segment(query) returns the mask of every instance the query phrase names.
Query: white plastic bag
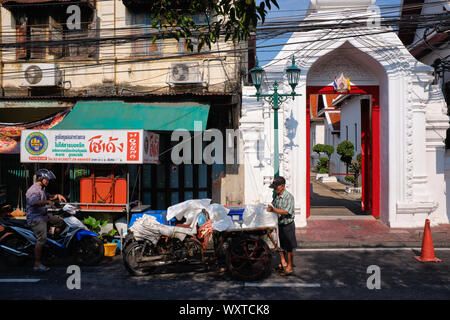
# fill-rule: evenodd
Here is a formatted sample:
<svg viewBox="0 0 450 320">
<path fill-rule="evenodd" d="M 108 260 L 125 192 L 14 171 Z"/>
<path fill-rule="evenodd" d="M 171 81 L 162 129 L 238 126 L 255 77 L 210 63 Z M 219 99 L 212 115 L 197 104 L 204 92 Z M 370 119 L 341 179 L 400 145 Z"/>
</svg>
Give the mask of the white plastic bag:
<svg viewBox="0 0 450 320">
<path fill-rule="evenodd" d="M 158 222 L 154 216 L 145 215 L 140 218 L 138 218 L 130 229 L 134 235 L 137 240 L 141 240 L 145 239 L 150 240 L 155 246 L 162 234 L 163 235 L 171 238 L 175 237 L 182 241 L 183 241 L 187 234 L 193 234 L 197 231 L 187 228 L 182 228 L 171 226 L 163 225 Z"/>
<path fill-rule="evenodd" d="M 263 204 L 258 204 L 254 205 L 249 205 L 245 206 L 245 209 L 243 215 L 243 219 L 242 228 L 249 228 L 268 227 L 277 226 L 278 222 L 278 215 L 275 213 L 266 211 L 266 206 Z"/>
<path fill-rule="evenodd" d="M 210 204 L 206 209 L 208 211 L 210 218 L 210 219 L 213 223 L 220 220 L 224 219 L 227 217 L 230 210 L 231 209 L 225 208 L 223 205 L 215 203 L 214 204 Z"/>
<path fill-rule="evenodd" d="M 185 216 L 187 221 L 189 219 L 191 223 L 185 223 L 187 224 L 191 224 L 196 216 L 203 210 L 201 209 L 206 209 L 209 205 L 212 199 L 195 199 L 193 200 L 188 200 L 169 207 L 167 211 L 167 215 L 166 218 L 168 222 L 174 217 L 178 220 L 182 220 Z"/>
<path fill-rule="evenodd" d="M 234 224 L 231 218 L 232 217 L 226 216 L 221 219 L 219 219 L 212 223 L 212 228 L 220 232 L 223 231 L 230 229 L 235 229 Z"/>
</svg>

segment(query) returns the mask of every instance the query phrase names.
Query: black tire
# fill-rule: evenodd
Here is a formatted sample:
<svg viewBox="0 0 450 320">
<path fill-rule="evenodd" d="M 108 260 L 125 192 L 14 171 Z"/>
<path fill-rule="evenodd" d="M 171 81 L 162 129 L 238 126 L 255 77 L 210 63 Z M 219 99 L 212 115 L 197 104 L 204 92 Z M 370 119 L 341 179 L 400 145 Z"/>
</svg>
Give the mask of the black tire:
<svg viewBox="0 0 450 320">
<path fill-rule="evenodd" d="M 148 252 L 143 252 L 145 246 L 144 242 L 133 241 L 128 243 L 123 252 L 123 262 L 126 269 L 131 275 L 138 276 L 143 276 L 151 274 L 155 271 L 156 267 L 139 267 L 138 263 L 136 260 L 136 256 L 139 255 L 150 256 L 156 254 L 154 251 L 153 246 L 145 251 Z"/>
<path fill-rule="evenodd" d="M 14 234 L 6 237 L 1 243 L 3 245 L 10 248 L 23 252 L 27 253 L 31 255 L 33 251 L 30 244 L 27 240 L 20 236 Z M 28 257 L 24 256 L 16 256 L 11 253 L 1 251 L 1 255 L 4 256 L 4 261 L 6 266 L 13 267 L 24 265 L 27 261 Z"/>
<path fill-rule="evenodd" d="M 232 278 L 241 281 L 254 281 L 266 278 L 271 274 L 272 268 L 272 254 L 267 244 L 262 239 L 240 238 L 232 241 L 227 251 L 226 261 L 228 270 Z"/>
<path fill-rule="evenodd" d="M 103 242 L 99 238 L 91 236 L 85 236 L 79 240 L 81 241 L 75 241 L 72 248 L 72 252 L 77 263 L 83 265 L 97 265 L 103 260 L 104 254 L 104 249 Z"/>
</svg>

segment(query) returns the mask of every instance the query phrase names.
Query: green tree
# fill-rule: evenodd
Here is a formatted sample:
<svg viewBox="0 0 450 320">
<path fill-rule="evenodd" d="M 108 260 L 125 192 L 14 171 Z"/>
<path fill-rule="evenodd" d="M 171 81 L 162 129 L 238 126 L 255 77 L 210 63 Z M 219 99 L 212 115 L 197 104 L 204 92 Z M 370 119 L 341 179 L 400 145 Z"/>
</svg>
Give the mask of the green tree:
<svg viewBox="0 0 450 320">
<path fill-rule="evenodd" d="M 349 165 L 351 164 L 354 154 L 354 144 L 347 140 L 345 140 L 340 143 L 339 144 L 337 148 L 337 152 L 340 156 L 340 160 L 345 163 L 347 168 L 347 173 L 348 171 Z"/>
<path fill-rule="evenodd" d="M 324 159 L 322 158 L 320 158 L 320 154 L 323 153 L 325 153 L 326 154 L 328 159 L 327 162 L 327 173 L 329 173 L 329 168 L 331 156 L 334 152 L 334 147 L 330 145 L 322 144 L 317 144 L 313 147 L 313 151 L 318 153 L 319 154 L 319 161 L 320 163 L 320 159 Z M 321 173 L 326 173 L 324 172 L 318 172 Z"/>
<path fill-rule="evenodd" d="M 353 174 L 353 175 L 345 177 L 345 180 L 353 184 L 353 185 L 356 189 L 359 185 L 359 182 L 358 182 L 360 174 L 361 174 L 361 154 L 358 154 L 356 158 L 357 159 L 352 160 L 349 168 L 349 172 Z"/>
<path fill-rule="evenodd" d="M 197 50 L 200 51 L 205 46 L 209 47 L 223 37 L 226 42 L 230 39 L 234 42 L 238 42 L 242 40 L 246 40 L 250 34 L 254 31 L 258 23 L 264 23 L 268 10 L 271 10 L 272 5 L 280 9 L 277 0 L 123 0 L 124 4 L 128 7 L 141 9 L 152 13 L 153 20 L 152 27 L 160 30 L 159 35 L 153 36 L 153 43 L 160 37 L 166 38 L 185 39 L 188 50 L 193 51 L 192 37 L 195 37 L 198 41 L 198 45 Z M 206 24 L 200 24 L 195 22 L 193 17 L 202 14 L 207 22 Z"/>
</svg>

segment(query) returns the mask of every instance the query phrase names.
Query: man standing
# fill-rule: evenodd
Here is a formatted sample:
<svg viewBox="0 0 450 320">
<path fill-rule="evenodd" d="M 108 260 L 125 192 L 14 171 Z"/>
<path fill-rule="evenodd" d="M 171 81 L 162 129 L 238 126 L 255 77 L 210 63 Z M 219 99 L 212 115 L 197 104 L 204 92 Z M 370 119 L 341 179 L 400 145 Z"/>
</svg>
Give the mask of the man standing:
<svg viewBox="0 0 450 320">
<path fill-rule="evenodd" d="M 278 221 L 280 245 L 284 252 L 280 252 L 281 263 L 278 267 L 281 272 L 280 276 L 288 276 L 292 274 L 293 270 L 293 251 L 297 246 L 295 231 L 295 224 L 294 219 L 295 213 L 294 209 L 295 205 L 294 198 L 285 188 L 285 179 L 280 176 L 279 177 L 275 177 L 272 183 L 269 187 L 274 189 L 276 194 L 272 202 L 272 207 L 270 204 L 267 209 L 268 212 L 274 212 L 278 214 Z"/>
<path fill-rule="evenodd" d="M 47 213 L 47 205 L 53 205 L 53 201 L 57 199 L 61 202 L 66 202 L 66 200 L 61 194 L 49 195 L 44 188 L 49 185 L 50 181 L 56 179 L 55 175 L 49 170 L 45 169 L 41 169 L 36 172 L 36 182 L 26 191 L 26 214 L 27 222 L 30 226 L 37 240 L 35 247 L 35 259 L 33 271 L 47 271 L 50 269 L 41 263 L 41 259 L 43 248 L 47 238 L 47 225 L 60 229 L 65 226 L 64 220 L 60 218 Z"/>
</svg>

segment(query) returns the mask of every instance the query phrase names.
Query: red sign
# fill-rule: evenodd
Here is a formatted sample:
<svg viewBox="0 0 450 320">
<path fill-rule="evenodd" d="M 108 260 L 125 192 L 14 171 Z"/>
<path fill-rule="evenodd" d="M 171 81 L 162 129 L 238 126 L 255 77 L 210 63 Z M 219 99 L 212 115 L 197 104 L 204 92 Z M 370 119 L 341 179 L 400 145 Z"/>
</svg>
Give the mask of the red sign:
<svg viewBox="0 0 450 320">
<path fill-rule="evenodd" d="M 102 152 L 103 153 L 114 153 L 117 151 L 123 152 L 123 143 L 118 143 L 116 142 L 120 139 L 110 136 L 106 141 L 102 140 L 102 135 L 98 135 L 93 137 L 88 140 L 90 142 L 89 147 L 89 152 L 98 153 Z"/>
<path fill-rule="evenodd" d="M 127 135 L 127 161 L 138 161 L 139 159 L 139 132 L 128 132 Z"/>
</svg>

